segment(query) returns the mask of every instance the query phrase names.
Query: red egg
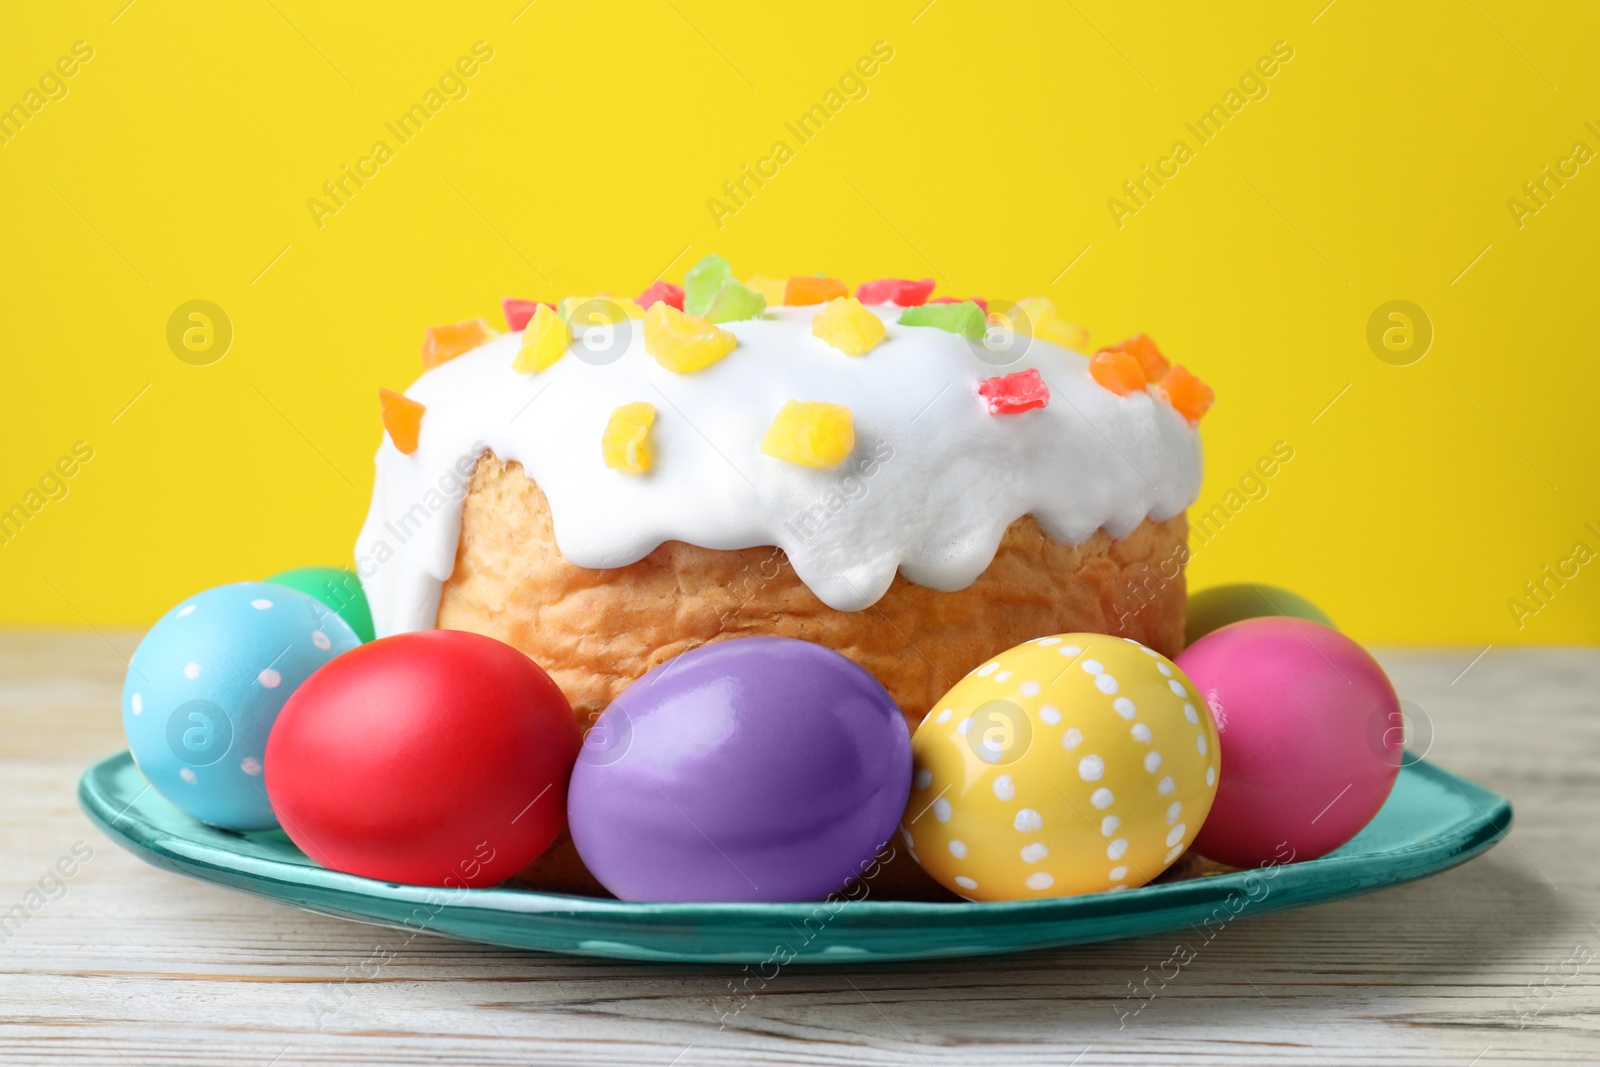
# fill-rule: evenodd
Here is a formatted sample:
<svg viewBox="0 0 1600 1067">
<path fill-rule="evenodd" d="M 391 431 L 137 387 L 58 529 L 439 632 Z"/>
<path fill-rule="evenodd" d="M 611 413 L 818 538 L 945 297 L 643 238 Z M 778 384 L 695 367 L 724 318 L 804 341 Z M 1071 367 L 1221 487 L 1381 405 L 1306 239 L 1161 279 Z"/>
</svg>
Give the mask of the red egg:
<svg viewBox="0 0 1600 1067">
<path fill-rule="evenodd" d="M 384 881 L 460 888 L 496 885 L 537 858 L 565 828 L 565 792 L 582 740 L 568 701 L 541 667 L 507 644 L 473 633 L 438 630 L 389 636 L 343 654 L 312 675 L 282 707 L 265 749 L 264 774 L 268 798 L 286 833 L 305 853 L 326 867 Z"/>
</svg>

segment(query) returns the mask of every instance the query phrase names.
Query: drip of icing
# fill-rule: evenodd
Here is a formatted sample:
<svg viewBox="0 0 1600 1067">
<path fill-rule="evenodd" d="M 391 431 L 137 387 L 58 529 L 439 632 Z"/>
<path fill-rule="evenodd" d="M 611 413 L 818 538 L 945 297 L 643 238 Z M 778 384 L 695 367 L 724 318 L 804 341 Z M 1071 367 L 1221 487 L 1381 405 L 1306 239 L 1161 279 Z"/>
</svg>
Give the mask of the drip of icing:
<svg viewBox="0 0 1600 1067">
<path fill-rule="evenodd" d="M 608 569 L 638 561 L 667 539 L 722 550 L 777 545 L 818 599 L 839 610 L 862 610 L 884 595 L 897 571 L 914 583 L 941 590 L 963 589 L 987 568 L 1008 525 L 1029 513 L 1058 541 L 1075 545 L 1102 529 L 1124 538 L 1147 518 L 1164 521 L 1194 503 L 1202 474 L 1199 436 L 1177 412 L 1150 392 L 1118 398 L 1091 380 L 1085 356 L 1034 337 L 1021 359 L 1000 368 L 981 346 L 940 329 L 898 325 L 892 309 L 875 309 L 885 320 L 888 338 L 862 358 L 844 355 L 810 334 L 814 307 L 780 307 L 760 319 L 727 323 L 740 345 L 725 359 L 693 375 L 672 374 L 645 353 L 640 321 L 590 328 L 553 367 L 532 376 L 511 370 L 521 337 L 510 333 L 423 374 L 406 393 L 426 406 L 417 451 L 403 456 L 385 436 L 377 454 L 373 499 L 355 551 L 379 635 L 431 628 L 456 555 L 466 481 L 481 450 L 518 463 L 548 497 L 558 549 L 570 563 Z M 834 402 L 853 411 L 857 447 L 849 458 L 831 471 L 802 467 L 760 453 L 759 441 L 775 413 L 790 399 Z M 607 469 L 600 439 L 612 410 L 634 400 L 655 405 L 654 466 L 644 475 Z M 1052 394 L 1049 406 L 1017 415 L 991 416 L 976 389 L 984 378 L 1031 368 L 1039 370 Z"/>
</svg>

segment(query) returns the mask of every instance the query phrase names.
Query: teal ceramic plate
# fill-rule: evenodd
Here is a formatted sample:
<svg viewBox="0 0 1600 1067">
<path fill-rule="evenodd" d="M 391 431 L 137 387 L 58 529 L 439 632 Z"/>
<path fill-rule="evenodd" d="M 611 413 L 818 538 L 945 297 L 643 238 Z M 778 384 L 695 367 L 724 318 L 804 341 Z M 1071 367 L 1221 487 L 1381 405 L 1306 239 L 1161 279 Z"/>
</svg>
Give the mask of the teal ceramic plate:
<svg viewBox="0 0 1600 1067">
<path fill-rule="evenodd" d="M 883 961 L 991 954 L 1136 936 L 1330 901 L 1433 874 L 1464 862 L 1493 845 L 1509 828 L 1513 814 L 1507 799 L 1422 760 L 1404 767 L 1389 799 L 1375 820 L 1346 846 L 1325 857 L 1259 872 L 1241 871 L 1105 894 L 1023 902 L 951 904 L 864 900 L 817 904 L 635 904 L 506 888 L 471 890 L 428 889 L 374 881 L 317 867 L 280 832 L 237 834 L 200 825 L 160 798 L 123 751 L 90 767 L 80 782 L 79 797 L 86 812 L 113 840 L 155 866 L 320 913 L 516 948 L 641 960 L 726 963 Z"/>
</svg>

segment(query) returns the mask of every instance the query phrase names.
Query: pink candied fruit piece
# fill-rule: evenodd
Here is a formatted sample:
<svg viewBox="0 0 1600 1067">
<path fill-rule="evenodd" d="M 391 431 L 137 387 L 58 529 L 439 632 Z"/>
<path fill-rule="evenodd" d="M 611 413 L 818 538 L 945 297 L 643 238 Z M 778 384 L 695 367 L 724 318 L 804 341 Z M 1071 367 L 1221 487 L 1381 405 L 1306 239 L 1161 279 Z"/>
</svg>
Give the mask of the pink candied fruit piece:
<svg viewBox="0 0 1600 1067">
<path fill-rule="evenodd" d="M 917 281 L 902 279 L 883 279 L 862 283 L 856 291 L 856 299 L 865 305 L 892 304 L 903 307 L 919 306 L 926 303 L 935 286 L 934 279 L 926 278 Z"/>
<path fill-rule="evenodd" d="M 1050 396 L 1049 388 L 1036 368 L 984 380 L 979 386 L 978 393 L 987 401 L 989 413 L 993 415 L 1009 415 L 1047 406 Z"/>
<path fill-rule="evenodd" d="M 987 315 L 987 301 L 982 298 L 975 297 L 961 298 L 949 296 L 944 296 L 928 300 L 927 303 L 938 304 L 948 304 L 965 302 L 969 300 L 977 305 Z"/>
<path fill-rule="evenodd" d="M 646 310 L 656 302 L 662 302 L 679 311 L 684 310 L 685 290 L 679 286 L 662 280 L 654 283 L 641 294 L 637 301 L 638 305 Z"/>
<path fill-rule="evenodd" d="M 512 332 L 523 331 L 541 305 L 556 310 L 555 305 L 543 302 L 507 297 L 501 302 L 508 329 Z"/>
</svg>

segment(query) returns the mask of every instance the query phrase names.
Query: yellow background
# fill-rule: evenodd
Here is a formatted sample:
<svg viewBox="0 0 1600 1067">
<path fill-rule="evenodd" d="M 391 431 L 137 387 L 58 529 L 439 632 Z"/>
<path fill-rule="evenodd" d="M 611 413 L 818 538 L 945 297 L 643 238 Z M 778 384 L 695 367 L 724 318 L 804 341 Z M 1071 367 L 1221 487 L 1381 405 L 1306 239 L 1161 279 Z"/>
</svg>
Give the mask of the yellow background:
<svg viewBox="0 0 1600 1067">
<path fill-rule="evenodd" d="M 741 273 L 935 277 L 947 294 L 1049 297 L 1103 342 L 1143 329 L 1216 388 L 1201 507 L 1213 505 L 1279 440 L 1296 455 L 1195 557 L 1193 587 L 1246 578 L 1286 585 L 1314 599 L 1358 639 L 1388 642 L 1589 642 L 1600 633 L 1600 564 L 1587 565 L 1519 629 L 1506 603 L 1600 524 L 1595 425 L 1600 162 L 1590 162 L 1519 229 L 1506 202 L 1600 126 L 1599 14 L 1592 4 L 1306 2 L 1268 5 L 980 4 L 960 0 L 774 5 L 678 0 L 599 4 L 549 0 L 427 5 L 112 1 L 8 6 L 0 36 L 0 106 L 17 102 L 80 39 L 95 54 L 0 152 L 0 199 L 6 206 L 0 290 L 6 371 L 0 397 L 0 509 L 17 502 L 76 440 L 96 454 L 0 553 L 0 621 L 10 624 L 145 625 L 190 590 L 313 562 L 347 562 L 367 501 L 379 432 L 375 388 L 410 383 L 424 326 L 482 315 L 499 325 L 499 297 L 637 291 L 717 250 Z M 216 301 L 234 323 L 232 350 L 210 367 L 180 363 L 164 340 L 169 314 L 192 298 Z M 1391 299 L 1415 301 L 1436 330 L 1431 351 L 1409 367 L 1380 362 L 1365 342 L 1368 316 Z M 808 145 L 784 131 L 881 39 L 895 55 Z M 384 131 L 481 39 L 495 54 L 408 145 Z M 1183 128 L 1217 103 L 1278 40 L 1295 54 L 1209 145 Z M 781 137 L 796 156 L 719 230 L 705 203 Z M 306 203 L 381 138 L 397 155 L 319 230 Z M 1196 157 L 1119 229 L 1106 202 L 1182 138 Z"/>
</svg>

